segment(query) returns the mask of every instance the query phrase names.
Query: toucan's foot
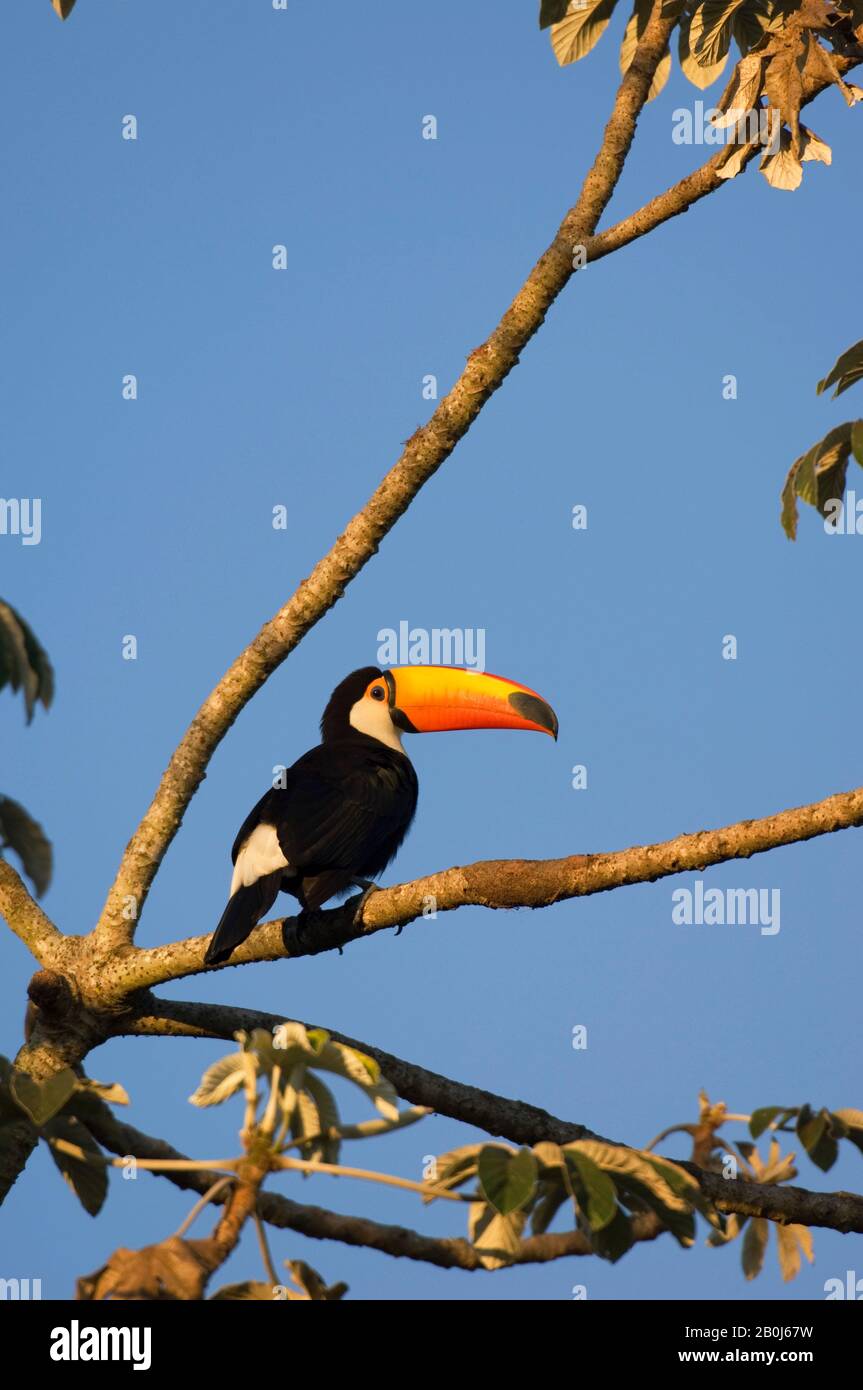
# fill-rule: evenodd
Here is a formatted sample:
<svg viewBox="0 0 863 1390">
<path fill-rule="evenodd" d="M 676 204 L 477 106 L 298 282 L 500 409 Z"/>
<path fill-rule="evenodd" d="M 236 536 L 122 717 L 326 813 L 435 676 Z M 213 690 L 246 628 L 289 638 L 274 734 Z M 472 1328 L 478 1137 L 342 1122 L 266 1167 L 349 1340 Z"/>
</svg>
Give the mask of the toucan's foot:
<svg viewBox="0 0 863 1390">
<path fill-rule="evenodd" d="M 296 939 L 299 945 L 304 944 L 306 934 L 320 915 L 318 909 L 309 909 L 303 906 L 296 918 L 295 929 Z"/>
<path fill-rule="evenodd" d="M 361 888 L 363 892 L 354 914 L 353 925 L 357 927 L 361 926 L 363 910 L 366 902 L 371 894 L 380 890 L 380 886 L 373 881 L 365 879 L 356 878 L 352 881 L 354 886 Z"/>
</svg>

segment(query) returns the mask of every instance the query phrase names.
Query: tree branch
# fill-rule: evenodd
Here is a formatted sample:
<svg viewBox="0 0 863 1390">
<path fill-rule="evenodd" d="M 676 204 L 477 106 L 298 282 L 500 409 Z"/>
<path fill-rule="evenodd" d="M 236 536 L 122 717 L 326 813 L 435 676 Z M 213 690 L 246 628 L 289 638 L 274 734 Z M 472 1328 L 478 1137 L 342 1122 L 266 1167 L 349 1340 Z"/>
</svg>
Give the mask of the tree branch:
<svg viewBox="0 0 863 1390">
<path fill-rule="evenodd" d="M 572 245 L 591 236 L 612 195 L 634 137 L 635 127 L 675 21 L 662 19 L 658 0 L 630 65 L 620 84 L 601 145 L 575 204 L 490 337 L 468 357 L 464 371 L 429 419 L 407 442 L 402 455 L 365 505 L 285 606 L 263 628 L 227 671 L 196 715 L 170 761 L 151 804 L 128 845 L 100 917 L 97 933 L 104 944 L 124 945 L 133 939 L 135 924 L 154 877 L 215 750 L 245 705 L 300 641 L 342 595 L 429 478 L 437 471 L 514 366 L 573 272 Z M 136 914 L 129 916 L 129 901 L 134 901 Z"/>
<path fill-rule="evenodd" d="M 660 225 L 685 212 L 703 198 L 735 181 L 720 178 L 718 171 L 725 153 L 724 147 L 701 166 L 626 218 L 589 238 L 585 244 L 587 265 L 596 262 L 656 229 Z M 801 109 L 813 101 L 831 85 L 830 78 L 814 75 L 808 69 L 803 78 L 803 94 Z M 832 53 L 832 59 L 838 72 L 845 76 L 863 61 L 858 45 L 858 52 Z M 745 155 L 739 178 L 752 160 L 763 151 L 761 146 L 753 143 Z"/>
<path fill-rule="evenodd" d="M 0 912 L 11 929 L 28 948 L 40 964 L 47 965 L 53 961 L 56 947 L 63 941 L 62 934 L 30 895 L 20 877 L 10 863 L 0 856 Z"/>
<path fill-rule="evenodd" d="M 564 1144 L 588 1138 L 619 1145 L 623 1142 L 602 1136 L 580 1124 L 563 1120 L 536 1106 L 488 1092 L 428 1070 L 367 1043 L 328 1029 L 332 1038 L 372 1056 L 403 1099 L 528 1147 L 543 1141 Z M 705 1194 L 721 1212 L 863 1234 L 863 1197 L 847 1192 L 820 1193 L 787 1185 L 759 1184 L 743 1179 L 727 1179 L 689 1162 L 671 1158 L 694 1176 Z M 279 1016 L 228 1006 L 161 1000 L 150 997 L 141 1003 L 141 1008 L 155 1010 L 118 1024 L 118 1033 L 232 1038 L 237 1031 L 261 1028 L 271 1031 L 285 1022 Z"/>
<path fill-rule="evenodd" d="M 261 1219 L 274 1227 L 291 1230 L 310 1238 L 332 1240 L 442 1267 L 474 1271 L 484 1268 L 474 1247 L 463 1238 L 434 1238 L 401 1226 L 382 1224 L 365 1218 L 337 1213 L 315 1206 L 297 1203 L 276 1193 L 264 1191 L 259 1194 L 257 1209 Z M 153 1138 L 118 1120 L 101 1101 L 88 1114 L 87 1125 L 100 1144 L 116 1154 L 148 1159 L 183 1161 L 185 1156 L 161 1139 Z M 525 1238 L 515 1264 L 545 1263 L 565 1256 L 593 1254 L 589 1241 L 583 1233 L 574 1231 Z M 182 1189 L 203 1192 L 209 1190 L 210 1178 L 189 1170 L 173 1170 L 159 1174 Z M 633 1224 L 636 1241 L 653 1240 L 664 1231 L 653 1213 L 635 1218 Z M 226 1193 L 212 1194 L 213 1203 L 224 1203 Z"/>
<path fill-rule="evenodd" d="M 270 921 L 259 926 L 226 963 L 209 969 L 316 954 L 335 949 L 384 929 L 408 924 L 422 917 L 431 902 L 437 914 L 470 905 L 493 909 L 542 908 L 570 899 L 698 870 L 863 824 L 863 787 L 812 803 L 716 829 L 684 834 L 667 841 L 606 853 L 577 855 L 561 859 L 480 861 L 375 892 L 366 897 L 359 922 L 354 920 L 360 897 L 350 898 L 343 906 L 318 912 L 306 925 L 297 917 Z M 203 955 L 210 936 L 197 936 L 167 945 L 131 953 L 116 965 L 119 986 L 128 990 L 140 989 L 203 972 Z"/>
</svg>

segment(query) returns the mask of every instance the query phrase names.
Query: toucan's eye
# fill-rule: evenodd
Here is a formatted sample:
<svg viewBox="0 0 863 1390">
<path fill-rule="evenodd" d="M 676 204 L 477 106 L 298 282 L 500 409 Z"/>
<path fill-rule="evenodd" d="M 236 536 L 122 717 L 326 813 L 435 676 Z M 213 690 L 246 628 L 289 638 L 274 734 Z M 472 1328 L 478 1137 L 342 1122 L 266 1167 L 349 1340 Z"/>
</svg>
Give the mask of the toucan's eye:
<svg viewBox="0 0 863 1390">
<path fill-rule="evenodd" d="M 383 686 L 376 685 L 372 687 L 370 693 L 372 698 L 379 701 L 386 699 L 386 692 Z"/>
</svg>

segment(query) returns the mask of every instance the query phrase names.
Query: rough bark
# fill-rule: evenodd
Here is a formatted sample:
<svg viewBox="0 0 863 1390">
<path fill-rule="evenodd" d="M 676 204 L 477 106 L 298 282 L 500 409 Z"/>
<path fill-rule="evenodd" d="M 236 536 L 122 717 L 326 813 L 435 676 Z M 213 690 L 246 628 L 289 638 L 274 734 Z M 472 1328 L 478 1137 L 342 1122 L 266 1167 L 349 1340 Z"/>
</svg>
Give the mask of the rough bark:
<svg viewBox="0 0 863 1390">
<path fill-rule="evenodd" d="M 333 1038 L 373 1056 L 403 1099 L 521 1145 L 531 1146 L 544 1140 L 562 1144 L 590 1138 L 615 1145 L 624 1142 L 598 1134 L 582 1124 L 561 1119 L 541 1108 L 474 1087 L 407 1061 L 373 1045 L 328 1029 Z M 697 1165 L 667 1156 L 690 1172 L 719 1211 L 750 1217 L 757 1216 L 782 1223 L 790 1222 L 845 1232 L 863 1233 L 863 1197 L 843 1191 L 820 1193 L 786 1185 L 760 1184 L 743 1179 L 724 1178 Z M 119 1030 L 149 1035 L 233 1038 L 237 1030 L 274 1029 L 284 1021 L 277 1016 L 230 1006 L 149 999 L 140 1001 L 141 1010 L 153 1010 L 123 1024 Z"/>
<path fill-rule="evenodd" d="M 407 1258 L 441 1267 L 477 1271 L 484 1268 L 474 1247 L 464 1238 L 433 1238 L 406 1227 L 379 1223 L 370 1219 L 334 1212 L 312 1205 L 298 1203 L 279 1194 L 263 1190 L 258 1197 L 258 1214 L 268 1224 L 316 1239 L 332 1240 L 377 1251 L 398 1258 Z M 92 1133 L 104 1147 L 119 1155 L 132 1155 L 146 1159 L 184 1159 L 184 1155 L 162 1140 L 147 1135 L 121 1122 L 105 1107 L 88 1119 Z M 525 1239 L 516 1264 L 544 1263 L 567 1256 L 581 1256 L 593 1253 L 587 1237 L 578 1231 L 545 1234 Z M 158 1174 L 181 1188 L 202 1193 L 209 1187 L 212 1178 L 193 1171 L 175 1171 Z M 637 1217 L 634 1223 L 635 1239 L 641 1241 L 655 1239 L 664 1230 L 653 1214 Z M 213 1198 L 217 1202 L 226 1201 L 226 1193 Z"/>
<path fill-rule="evenodd" d="M 480 861 L 369 894 L 357 919 L 358 896 L 339 907 L 319 912 L 307 925 L 298 918 L 277 919 L 259 926 L 226 964 L 211 969 L 323 953 L 388 928 L 404 926 L 418 920 L 433 922 L 435 918 L 424 915 L 431 901 L 437 914 L 472 905 L 493 909 L 542 908 L 571 899 L 706 868 L 863 824 L 863 787 L 813 803 L 715 829 L 679 835 L 671 840 L 607 853 L 574 855 L 563 859 Z M 117 969 L 126 976 L 126 989 L 143 988 L 202 972 L 208 936 L 200 936 L 127 955 Z"/>
</svg>

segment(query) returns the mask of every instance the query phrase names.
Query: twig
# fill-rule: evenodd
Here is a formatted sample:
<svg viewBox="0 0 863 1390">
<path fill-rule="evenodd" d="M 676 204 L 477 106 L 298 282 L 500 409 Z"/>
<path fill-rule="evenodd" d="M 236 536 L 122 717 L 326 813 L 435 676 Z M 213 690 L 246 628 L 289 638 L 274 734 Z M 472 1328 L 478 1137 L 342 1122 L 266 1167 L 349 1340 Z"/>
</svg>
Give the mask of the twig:
<svg viewBox="0 0 863 1390">
<path fill-rule="evenodd" d="M 191 1226 L 196 1218 L 217 1194 L 232 1182 L 236 1181 L 235 1174 L 217 1180 L 194 1205 L 185 1219 L 175 1233 L 175 1238 L 181 1238 Z"/>
<path fill-rule="evenodd" d="M 269 1283 L 273 1286 L 279 1285 L 280 1281 L 274 1267 L 264 1225 L 256 1208 L 253 1215 L 260 1251 Z"/>
<path fill-rule="evenodd" d="M 383 1173 L 363 1169 L 308 1160 L 280 1156 L 274 1160 L 274 1166 L 288 1170 L 295 1170 L 312 1174 L 351 1177 L 418 1192 L 427 1197 L 441 1198 L 458 1202 L 473 1202 L 478 1200 L 476 1196 L 439 1188 L 427 1182 L 418 1182 Z"/>
</svg>

